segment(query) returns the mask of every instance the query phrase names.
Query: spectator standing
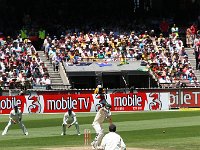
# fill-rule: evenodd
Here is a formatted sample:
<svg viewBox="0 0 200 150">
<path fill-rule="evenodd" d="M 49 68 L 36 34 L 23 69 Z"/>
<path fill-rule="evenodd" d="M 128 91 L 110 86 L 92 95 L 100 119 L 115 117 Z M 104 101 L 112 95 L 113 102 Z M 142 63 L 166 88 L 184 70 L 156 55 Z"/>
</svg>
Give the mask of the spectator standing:
<svg viewBox="0 0 200 150">
<path fill-rule="evenodd" d="M 52 57 L 53 70 L 55 71 L 58 71 L 59 67 L 59 63 L 61 62 L 61 58 L 59 53 L 57 52 L 55 53 L 57 54 Z"/>
<path fill-rule="evenodd" d="M 187 28 L 186 33 L 186 44 L 188 48 L 191 48 L 193 43 L 193 40 L 191 28 Z"/>
<path fill-rule="evenodd" d="M 195 52 L 196 68 L 196 70 L 200 70 L 199 69 L 200 55 L 200 43 L 197 43 L 197 46 Z"/>
<path fill-rule="evenodd" d="M 190 28 L 192 35 L 191 33 L 193 42 L 196 37 L 197 31 L 198 30 L 196 25 L 194 24 L 196 23 L 193 23 Z"/>
<path fill-rule="evenodd" d="M 169 25 L 168 23 L 164 18 L 160 24 L 160 28 L 161 32 L 164 36 L 165 37 L 169 36 L 168 35 Z"/>
<path fill-rule="evenodd" d="M 178 31 L 179 33 L 179 29 L 176 25 L 175 23 L 171 29 L 171 33 L 174 34 L 175 34 L 176 37 L 179 36 Z"/>
</svg>

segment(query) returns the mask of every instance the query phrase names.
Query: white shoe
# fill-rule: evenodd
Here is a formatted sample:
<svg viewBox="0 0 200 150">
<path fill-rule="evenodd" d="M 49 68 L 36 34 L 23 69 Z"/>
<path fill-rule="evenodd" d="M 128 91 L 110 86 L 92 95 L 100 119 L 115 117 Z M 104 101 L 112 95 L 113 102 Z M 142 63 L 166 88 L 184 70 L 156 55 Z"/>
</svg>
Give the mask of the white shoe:
<svg viewBox="0 0 200 150">
<path fill-rule="evenodd" d="M 95 145 L 94 144 L 94 140 L 92 143 L 91 141 L 91 146 Z"/>
<path fill-rule="evenodd" d="M 28 132 L 25 132 L 25 135 L 28 135 Z"/>
<path fill-rule="evenodd" d="M 96 150 L 97 149 L 93 146 L 92 145 L 92 150 Z"/>
<path fill-rule="evenodd" d="M 3 131 L 2 136 L 6 135 L 5 131 L 4 133 Z"/>
<path fill-rule="evenodd" d="M 91 144 L 93 150 L 97 149 L 96 148 L 96 144 L 94 140 Z"/>
<path fill-rule="evenodd" d="M 65 134 L 65 133 L 61 133 L 62 136 L 67 134 Z"/>
<path fill-rule="evenodd" d="M 78 133 L 79 136 L 82 134 Z"/>
</svg>

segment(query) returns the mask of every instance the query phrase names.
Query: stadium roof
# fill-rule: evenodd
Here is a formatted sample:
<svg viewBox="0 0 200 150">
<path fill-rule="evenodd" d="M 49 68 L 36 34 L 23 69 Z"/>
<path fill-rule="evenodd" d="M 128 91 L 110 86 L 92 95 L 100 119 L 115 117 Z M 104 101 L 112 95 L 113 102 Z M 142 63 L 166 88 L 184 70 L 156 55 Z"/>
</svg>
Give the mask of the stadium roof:
<svg viewBox="0 0 200 150">
<path fill-rule="evenodd" d="M 91 76 L 95 75 L 99 73 L 120 73 L 125 72 L 130 75 L 148 75 L 148 73 L 145 67 L 141 66 L 140 63 L 142 62 L 138 61 L 133 61 L 135 62 L 128 62 L 129 64 L 120 65 L 119 66 L 120 62 L 115 62 L 103 63 L 99 63 L 95 62 L 91 63 L 87 62 L 76 65 L 65 65 L 66 71 L 69 76 L 87 76 L 91 75 Z"/>
</svg>

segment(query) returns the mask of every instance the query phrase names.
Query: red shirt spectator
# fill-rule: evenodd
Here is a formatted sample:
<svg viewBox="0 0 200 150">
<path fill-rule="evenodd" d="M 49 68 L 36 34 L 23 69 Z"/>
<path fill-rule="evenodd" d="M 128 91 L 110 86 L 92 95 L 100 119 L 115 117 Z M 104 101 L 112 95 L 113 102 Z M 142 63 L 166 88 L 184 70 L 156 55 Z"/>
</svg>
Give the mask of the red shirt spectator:
<svg viewBox="0 0 200 150">
<path fill-rule="evenodd" d="M 160 29 L 162 33 L 167 33 L 169 29 L 169 25 L 164 19 L 160 24 Z"/>
<path fill-rule="evenodd" d="M 191 31 L 194 36 L 197 32 L 197 27 L 194 23 L 190 28 Z"/>
</svg>

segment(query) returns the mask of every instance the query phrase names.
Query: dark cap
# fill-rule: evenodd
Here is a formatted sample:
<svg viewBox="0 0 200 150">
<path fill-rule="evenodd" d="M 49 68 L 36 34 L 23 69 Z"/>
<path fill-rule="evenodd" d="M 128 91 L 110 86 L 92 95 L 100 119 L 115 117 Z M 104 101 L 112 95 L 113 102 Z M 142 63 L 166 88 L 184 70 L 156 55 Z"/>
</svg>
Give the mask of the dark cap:
<svg viewBox="0 0 200 150">
<path fill-rule="evenodd" d="M 18 105 L 16 104 L 15 103 L 14 108 L 18 108 Z"/>
<path fill-rule="evenodd" d="M 68 114 L 71 115 L 72 113 L 72 108 L 69 108 L 68 110 Z"/>
<path fill-rule="evenodd" d="M 106 104 L 106 108 L 111 108 L 111 105 L 110 104 Z"/>
<path fill-rule="evenodd" d="M 110 132 L 116 132 L 116 125 L 112 124 L 110 124 L 109 129 Z"/>
<path fill-rule="evenodd" d="M 68 111 L 72 111 L 72 108 L 69 108 Z"/>
</svg>

